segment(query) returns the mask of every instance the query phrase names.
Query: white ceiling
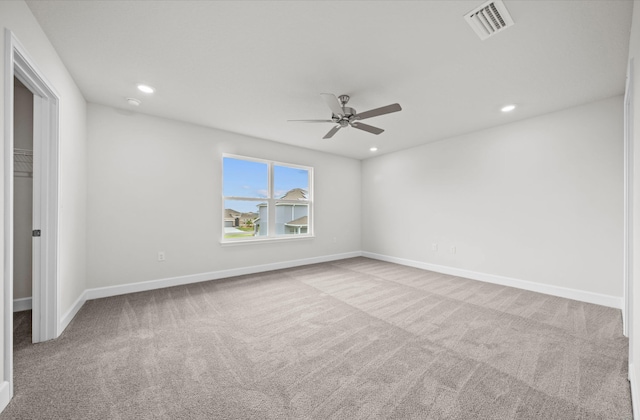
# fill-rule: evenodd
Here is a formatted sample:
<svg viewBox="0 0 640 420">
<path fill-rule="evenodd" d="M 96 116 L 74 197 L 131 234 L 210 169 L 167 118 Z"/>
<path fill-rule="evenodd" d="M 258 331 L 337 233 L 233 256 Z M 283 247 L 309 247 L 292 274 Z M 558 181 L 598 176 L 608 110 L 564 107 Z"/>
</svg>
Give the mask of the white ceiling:
<svg viewBox="0 0 640 420">
<path fill-rule="evenodd" d="M 373 156 L 368 147 L 377 145 L 381 154 L 617 95 L 623 94 L 633 2 L 624 0 L 584 1 L 503 0 L 516 25 L 482 42 L 463 19 L 463 15 L 484 1 L 76 1 L 31 1 L 27 2 L 88 101 L 120 108 L 130 108 L 124 98 L 135 97 L 143 101 L 137 111 L 360 159 Z M 351 94 L 349 105 L 360 112 L 397 102 L 404 108 L 401 112 L 372 118 L 367 123 L 387 130 L 378 136 L 351 128 L 340 130 L 330 141 L 321 138 L 333 125 L 294 123 L 287 119 L 325 119 L 331 116 L 319 93 Z M 136 91 L 137 82 L 153 85 L 158 91 L 150 96 Z M 508 115 L 500 112 L 501 105 L 516 102 L 518 109 Z"/>
</svg>

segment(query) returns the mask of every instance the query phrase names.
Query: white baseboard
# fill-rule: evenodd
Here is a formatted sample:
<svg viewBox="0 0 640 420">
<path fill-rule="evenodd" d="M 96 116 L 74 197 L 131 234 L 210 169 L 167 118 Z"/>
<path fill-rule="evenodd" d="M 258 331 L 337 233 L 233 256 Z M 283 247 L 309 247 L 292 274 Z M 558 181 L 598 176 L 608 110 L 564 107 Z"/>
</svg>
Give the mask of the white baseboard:
<svg viewBox="0 0 640 420">
<path fill-rule="evenodd" d="M 622 309 L 623 301 L 623 297 L 618 297 L 562 287 L 523 280 L 502 276 L 489 274 L 451 267 L 422 262 L 384 255 L 363 251 L 362 256 L 370 258 L 399 264 L 455 276 L 496 284 L 517 288 L 569 299 L 610 307 L 618 309 Z"/>
<path fill-rule="evenodd" d="M 76 300 L 68 311 L 64 314 L 60 320 L 56 337 L 59 337 L 69 324 L 87 300 L 86 296 L 88 292 L 85 290 Z"/>
<path fill-rule="evenodd" d="M 294 267 L 337 260 L 362 256 L 360 251 L 338 254 L 267 264 L 211 272 L 168 278 L 120 285 L 89 289 L 85 290 L 86 300 L 90 300 L 95 299 L 119 295 L 176 286 L 226 278 Z"/>
<path fill-rule="evenodd" d="M 551 295 L 620 309 L 622 305 L 622 298 L 555 286 L 548 285 L 484 273 L 421 262 L 362 251 L 345 253 L 267 264 L 181 276 L 119 285 L 88 289 L 83 292 L 72 306 L 63 316 L 60 322 L 58 336 L 62 333 L 85 302 L 89 300 L 189 284 L 238 276 L 338 260 L 362 256 L 375 259 L 476 280 L 518 288 Z"/>
<path fill-rule="evenodd" d="M 0 385 L 0 412 L 1 412 L 6 408 L 10 401 L 12 396 L 11 394 L 11 390 L 10 385 L 8 381 L 3 381 Z"/>
<path fill-rule="evenodd" d="M 30 297 L 26 297 L 28 298 L 24 298 L 14 299 L 13 304 L 13 312 L 18 312 L 22 311 L 31 310 L 32 308 L 32 298 Z"/>
<path fill-rule="evenodd" d="M 357 257 L 362 255 L 360 251 L 352 252 L 283 262 L 210 272 L 134 283 L 97 288 L 87 289 L 82 293 L 67 312 L 62 317 L 59 323 L 57 336 L 60 336 L 87 300 L 97 299 L 125 294 L 152 290 L 212 280 L 216 280 L 231 277 L 306 265 L 343 259 Z"/>
<path fill-rule="evenodd" d="M 640 384 L 638 384 L 633 363 L 630 363 L 629 366 L 628 378 L 630 383 L 631 397 L 632 401 L 633 419 L 640 419 L 640 400 L 639 391 L 638 387 Z"/>
</svg>

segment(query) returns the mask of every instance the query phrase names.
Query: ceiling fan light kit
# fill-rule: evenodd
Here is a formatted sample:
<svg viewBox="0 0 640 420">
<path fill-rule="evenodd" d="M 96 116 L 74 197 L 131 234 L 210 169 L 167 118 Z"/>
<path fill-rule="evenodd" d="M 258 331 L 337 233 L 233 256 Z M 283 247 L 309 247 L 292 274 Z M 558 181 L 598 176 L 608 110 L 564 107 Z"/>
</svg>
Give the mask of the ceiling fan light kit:
<svg viewBox="0 0 640 420">
<path fill-rule="evenodd" d="M 288 121 L 309 122 L 329 122 L 337 125 L 330 130 L 322 139 L 328 139 L 332 137 L 342 128 L 351 127 L 365 131 L 377 135 L 385 131 L 384 130 L 370 125 L 359 122 L 361 120 L 402 110 L 401 106 L 397 103 L 374 109 L 358 114 L 354 108 L 346 106 L 350 99 L 348 95 L 341 95 L 337 97 L 333 94 L 327 93 L 323 93 L 320 95 L 332 112 L 331 120 L 290 120 Z"/>
</svg>

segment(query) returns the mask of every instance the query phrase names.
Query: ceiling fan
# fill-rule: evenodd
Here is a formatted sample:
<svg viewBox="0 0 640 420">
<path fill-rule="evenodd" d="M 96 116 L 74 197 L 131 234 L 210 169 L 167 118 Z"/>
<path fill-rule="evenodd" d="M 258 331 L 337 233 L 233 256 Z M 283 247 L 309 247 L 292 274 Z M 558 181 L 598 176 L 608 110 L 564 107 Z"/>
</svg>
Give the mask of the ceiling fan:
<svg viewBox="0 0 640 420">
<path fill-rule="evenodd" d="M 341 95 L 337 98 L 334 94 L 322 93 L 321 96 L 332 112 L 331 119 L 321 120 L 289 120 L 287 121 L 308 122 L 326 122 L 336 124 L 322 139 L 331 138 L 340 129 L 350 126 L 377 135 L 383 132 L 384 130 L 358 121 L 402 110 L 401 106 L 397 103 L 359 113 L 354 109 L 346 106 L 350 98 L 348 95 Z"/>
</svg>

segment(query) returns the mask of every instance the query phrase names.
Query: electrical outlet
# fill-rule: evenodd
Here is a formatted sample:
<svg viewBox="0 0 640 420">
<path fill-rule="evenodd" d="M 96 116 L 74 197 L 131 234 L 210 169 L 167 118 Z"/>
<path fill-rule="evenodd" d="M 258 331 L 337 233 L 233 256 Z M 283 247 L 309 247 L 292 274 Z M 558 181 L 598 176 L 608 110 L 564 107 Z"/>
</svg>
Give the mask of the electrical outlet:
<svg viewBox="0 0 640 420">
<path fill-rule="evenodd" d="M 451 246 L 450 251 L 453 254 L 457 253 L 456 252 L 456 246 Z"/>
<path fill-rule="evenodd" d="M 337 243 L 337 238 L 335 237 L 333 237 L 333 243 Z"/>
<path fill-rule="evenodd" d="M 158 261 L 161 262 L 165 261 L 166 260 L 166 256 L 164 251 L 159 251 L 158 254 Z"/>
<path fill-rule="evenodd" d="M 432 251 L 436 251 L 437 253 L 438 249 L 438 245 L 437 243 L 433 243 L 431 246 Z"/>
</svg>

